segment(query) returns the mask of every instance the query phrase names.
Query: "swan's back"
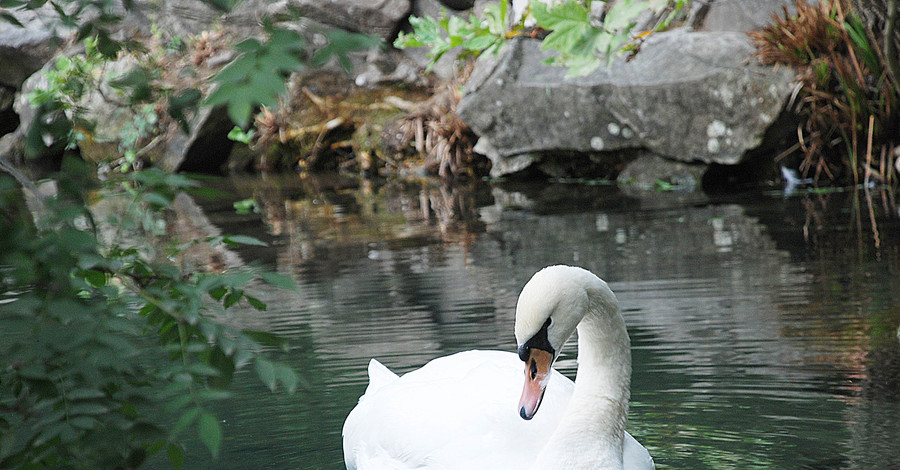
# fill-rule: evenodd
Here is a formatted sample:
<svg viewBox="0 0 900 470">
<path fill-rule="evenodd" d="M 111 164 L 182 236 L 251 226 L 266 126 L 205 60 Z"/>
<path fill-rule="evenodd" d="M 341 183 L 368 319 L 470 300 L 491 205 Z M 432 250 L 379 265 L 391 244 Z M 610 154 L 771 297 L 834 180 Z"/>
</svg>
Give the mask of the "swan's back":
<svg viewBox="0 0 900 470">
<path fill-rule="evenodd" d="M 554 371 L 541 411 L 532 421 L 521 420 L 516 410 L 522 383 L 522 363 L 515 354 L 497 351 L 468 351 L 436 359 L 420 368 L 366 393 L 348 417 L 343 428 L 345 462 L 349 470 L 376 470 L 426 468 L 435 470 L 464 468 L 474 470 L 527 469 L 549 436 L 547 429 L 555 429 L 574 387 L 571 381 Z"/>
</svg>

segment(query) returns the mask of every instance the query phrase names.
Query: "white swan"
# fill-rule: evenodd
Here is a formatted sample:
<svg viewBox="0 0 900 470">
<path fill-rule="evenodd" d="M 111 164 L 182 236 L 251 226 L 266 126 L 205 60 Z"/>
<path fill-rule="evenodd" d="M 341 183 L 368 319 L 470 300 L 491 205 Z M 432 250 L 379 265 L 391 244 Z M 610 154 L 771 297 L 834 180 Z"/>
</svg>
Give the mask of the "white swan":
<svg viewBox="0 0 900 470">
<path fill-rule="evenodd" d="M 566 266 L 550 266 L 536 273 L 523 289 L 517 302 L 515 330 L 520 354 L 495 351 L 468 351 L 436 359 L 400 378 L 374 359 L 369 363 L 369 387 L 346 419 L 343 430 L 345 462 L 348 470 L 403 470 L 407 469 L 462 470 L 556 470 L 647 470 L 655 468 L 647 450 L 625 431 L 631 369 L 630 342 L 616 298 L 606 283 L 585 269 Z M 551 367 L 566 341 L 578 327 L 578 369 L 575 384 Z"/>
</svg>

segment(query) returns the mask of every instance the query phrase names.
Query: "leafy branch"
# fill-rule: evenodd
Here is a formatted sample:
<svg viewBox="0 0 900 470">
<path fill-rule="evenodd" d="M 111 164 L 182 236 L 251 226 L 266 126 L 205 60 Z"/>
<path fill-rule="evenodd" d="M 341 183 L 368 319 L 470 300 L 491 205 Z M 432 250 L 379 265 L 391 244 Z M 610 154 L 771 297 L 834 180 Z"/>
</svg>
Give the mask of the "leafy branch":
<svg viewBox="0 0 900 470">
<path fill-rule="evenodd" d="M 414 29 L 413 33 L 400 32 L 393 45 L 401 49 L 409 47 L 430 47 L 427 57 L 431 60 L 425 70 L 430 70 L 437 61 L 447 52 L 460 46 L 463 51 L 460 58 L 485 53 L 496 53 L 507 39 L 506 21 L 509 4 L 508 0 L 502 0 L 497 4 L 486 5 L 485 10 L 481 19 L 472 13 L 467 20 L 449 14 L 443 8 L 441 20 L 427 16 L 423 17 L 410 16 L 409 20 Z"/>
<path fill-rule="evenodd" d="M 206 99 L 205 104 L 211 106 L 226 105 L 230 119 L 239 126 L 245 129 L 256 107 L 275 105 L 284 92 L 287 78 L 291 73 L 302 71 L 308 67 L 320 67 L 334 57 L 345 70 L 350 70 L 352 65 L 347 54 L 353 51 L 368 49 L 381 44 L 380 40 L 366 35 L 331 29 L 325 33 L 327 40 L 326 44 L 314 52 L 309 60 L 305 59 L 306 42 L 297 32 L 276 28 L 267 23 L 265 27 L 269 38 L 264 42 L 252 38 L 244 40 L 234 47 L 241 54 L 215 75 L 213 79 L 219 85 Z"/>
<path fill-rule="evenodd" d="M 442 19 L 410 17 L 413 33 L 401 33 L 394 44 L 397 48 L 414 47 L 430 47 L 428 70 L 446 52 L 457 47 L 464 49 L 461 56 L 478 55 L 485 52 L 494 53 L 510 38 L 522 35 L 526 30 L 524 23 L 527 17 L 533 18 L 538 31 L 548 31 L 542 42 L 542 50 L 551 50 L 559 53 L 545 60 L 545 64 L 568 67 L 567 77 L 586 75 L 623 53 L 637 53 L 644 38 L 653 32 L 667 28 L 681 13 L 688 0 L 669 1 L 665 0 L 619 0 L 606 10 L 601 23 L 596 25 L 592 5 L 607 7 L 607 2 L 584 0 L 569 0 L 551 5 L 537 1 L 530 3 L 529 13 L 508 31 L 506 27 L 508 0 L 501 0 L 499 4 L 485 7 L 484 19 L 472 15 L 466 20 L 442 12 Z M 634 35 L 637 18 L 645 12 L 663 16 L 651 30 Z"/>
<path fill-rule="evenodd" d="M 288 365 L 265 358 L 265 349 L 288 350 L 286 341 L 270 333 L 239 328 L 226 321 L 230 310 L 238 306 L 264 311 L 267 305 L 252 292 L 251 283 L 262 282 L 281 288 L 294 288 L 289 277 L 253 267 L 220 271 L 186 271 L 169 261 L 198 242 L 170 247 L 164 256 L 155 256 L 142 247 L 122 242 L 133 237 L 117 235 L 110 244 L 103 243 L 84 198 L 87 190 L 97 187 L 88 169 L 68 158 L 57 180 L 58 194 L 46 199 L 40 227 L 32 223 L 20 189 L 12 179 L 0 173 L 0 330 L 5 334 L 0 346 L 0 468 L 137 468 L 152 454 L 164 451 L 173 465 L 180 469 L 184 460 L 183 433 L 192 428 L 213 457 L 220 452 L 224 433 L 209 404 L 229 398 L 228 388 L 236 370 L 250 363 L 266 387 L 295 392 L 302 380 Z M 155 169 L 128 173 L 108 181 L 107 197 L 129 197 L 128 209 L 111 224 L 135 231 L 150 230 L 151 237 L 179 192 L 199 190 L 196 182 L 181 175 L 168 175 Z M 209 244 L 264 244 L 250 236 L 217 236 L 206 239 Z"/>
</svg>

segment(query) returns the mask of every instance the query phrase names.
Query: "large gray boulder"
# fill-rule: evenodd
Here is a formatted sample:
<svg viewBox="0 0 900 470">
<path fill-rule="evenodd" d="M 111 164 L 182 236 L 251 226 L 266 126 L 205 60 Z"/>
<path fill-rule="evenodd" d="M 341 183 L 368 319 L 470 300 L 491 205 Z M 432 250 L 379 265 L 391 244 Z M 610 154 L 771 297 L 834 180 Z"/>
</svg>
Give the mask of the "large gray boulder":
<svg viewBox="0 0 900 470">
<path fill-rule="evenodd" d="M 296 13 L 303 17 L 325 24 L 351 31 L 365 33 L 380 37 L 385 40 L 389 40 L 397 31 L 401 22 L 406 18 L 411 8 L 410 0 L 282 0 L 272 4 L 269 9 Z"/>
<path fill-rule="evenodd" d="M 773 15 L 782 15 L 786 8 L 789 14 L 796 13 L 795 0 L 713 0 L 706 2 L 707 9 L 702 19 L 702 28 L 707 31 L 730 31 L 745 32 L 758 29 L 771 22 Z M 809 3 L 818 4 L 817 0 L 805 0 Z"/>
<path fill-rule="evenodd" d="M 49 60 L 54 56 L 61 43 L 57 36 L 56 28 L 58 15 L 48 3 L 37 10 L 21 10 L 9 11 L 23 26 L 19 26 L 0 19 L 0 85 L 18 89 L 25 80 L 42 67 Z"/>
<path fill-rule="evenodd" d="M 777 70 L 761 66 L 751 56 L 753 49 L 744 34 L 733 32 L 696 32 L 680 29 L 652 35 L 645 43 L 640 53 L 630 62 L 620 60 L 585 77 L 567 79 L 563 68 L 544 65 L 541 61 L 551 54 L 540 50 L 539 41 L 523 39 L 511 42 L 496 58 L 482 58 L 468 82 L 457 112 L 480 138 L 477 149 L 493 161 L 492 175 L 499 176 L 523 169 L 548 154 L 567 152 L 595 154 L 639 147 L 673 160 L 726 164 L 738 164 L 746 154 L 760 145 L 764 134 L 778 117 L 793 88 L 793 72 L 785 68 Z"/>
</svg>

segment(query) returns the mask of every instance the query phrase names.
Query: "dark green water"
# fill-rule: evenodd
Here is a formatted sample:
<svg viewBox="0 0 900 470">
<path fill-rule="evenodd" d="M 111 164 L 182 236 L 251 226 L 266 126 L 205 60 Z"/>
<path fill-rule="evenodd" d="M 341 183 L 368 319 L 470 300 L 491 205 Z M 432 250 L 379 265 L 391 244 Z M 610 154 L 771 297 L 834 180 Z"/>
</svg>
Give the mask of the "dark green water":
<svg viewBox="0 0 900 470">
<path fill-rule="evenodd" d="M 629 431 L 649 449 L 660 469 L 900 469 L 900 216 L 889 194 L 840 193 L 784 197 L 776 192 L 718 198 L 651 193 L 625 194 L 615 187 L 563 184 L 449 189 L 424 185 L 374 187 L 336 181 L 301 182 L 292 178 L 219 181 L 233 199 L 257 198 L 259 214 L 235 215 L 227 202 L 202 202 L 206 216 L 226 232 L 255 235 L 273 246 L 238 252 L 244 261 L 260 260 L 296 277 L 299 292 L 261 291 L 270 311 L 238 320 L 288 336 L 294 347 L 286 358 L 308 383 L 297 395 L 273 395 L 248 372 L 238 377 L 236 399 L 220 407 L 226 435 L 223 455 L 212 463 L 200 452 L 188 461 L 187 468 L 246 469 L 342 469 L 341 423 L 367 385 L 366 364 L 373 356 L 401 374 L 435 357 L 477 347 L 514 351 L 513 316 L 518 290 L 538 268 L 559 263 L 582 265 L 608 281 L 619 297 L 633 342 L 633 370 Z M 575 367 L 575 346 L 571 341 L 556 367 L 572 377 Z"/>
</svg>

